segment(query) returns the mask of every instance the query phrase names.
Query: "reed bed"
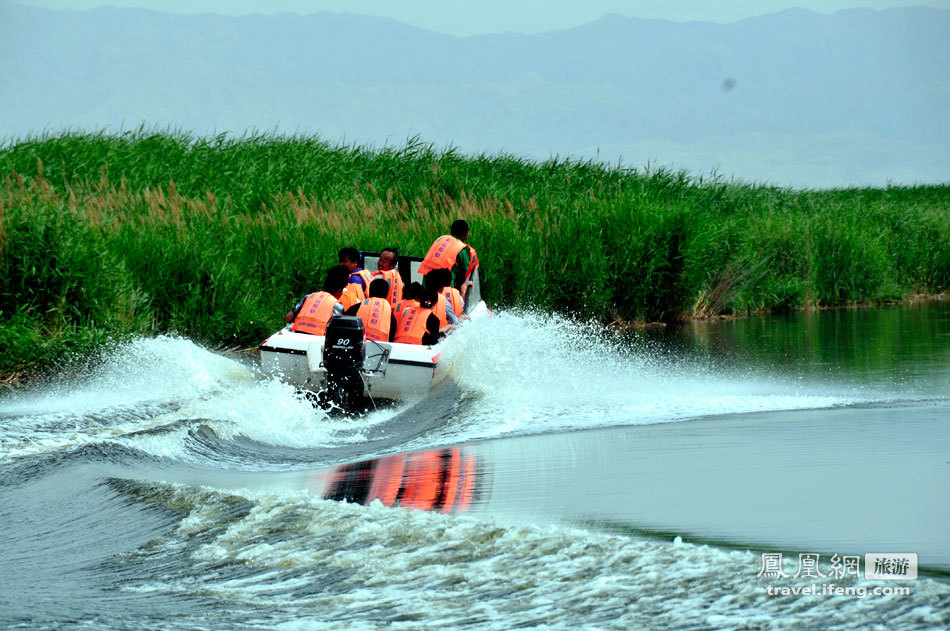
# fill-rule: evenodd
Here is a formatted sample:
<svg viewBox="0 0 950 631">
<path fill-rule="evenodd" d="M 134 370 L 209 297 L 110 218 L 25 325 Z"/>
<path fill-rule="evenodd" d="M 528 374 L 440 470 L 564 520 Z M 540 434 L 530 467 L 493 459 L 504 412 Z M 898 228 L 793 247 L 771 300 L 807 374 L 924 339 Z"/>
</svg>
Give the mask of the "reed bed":
<svg viewBox="0 0 950 631">
<path fill-rule="evenodd" d="M 898 300 L 913 294 L 945 292 L 950 284 L 950 185 L 801 191 L 701 178 L 661 169 L 630 169 L 568 159 L 534 162 L 507 155 L 467 156 L 412 139 L 401 147 L 333 146 L 317 138 L 262 135 L 195 137 L 183 133 L 138 131 L 120 134 L 70 133 L 8 141 L 0 152 L 0 374 L 39 368 L 122 335 L 176 332 L 213 346 L 252 346 L 282 324 L 282 316 L 298 297 L 319 286 L 339 247 L 351 245 L 368 251 L 396 245 L 403 253 L 420 253 L 459 216 L 469 221 L 482 266 L 483 295 L 491 304 L 550 310 L 610 322 L 665 321 L 732 313 Z"/>
</svg>

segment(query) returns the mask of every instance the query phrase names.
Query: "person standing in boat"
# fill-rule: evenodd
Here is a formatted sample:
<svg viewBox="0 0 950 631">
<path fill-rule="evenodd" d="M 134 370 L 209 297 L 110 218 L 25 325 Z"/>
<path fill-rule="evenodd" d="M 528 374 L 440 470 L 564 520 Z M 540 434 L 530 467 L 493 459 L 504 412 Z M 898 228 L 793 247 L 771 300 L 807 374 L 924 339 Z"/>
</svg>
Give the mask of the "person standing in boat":
<svg viewBox="0 0 950 631">
<path fill-rule="evenodd" d="M 387 299 L 393 308 L 402 300 L 403 288 L 403 281 L 401 276 L 396 268 L 396 264 L 398 260 L 398 255 L 395 249 L 391 248 L 387 248 L 382 250 L 377 262 L 377 270 L 374 274 L 374 278 L 380 278 L 386 281 L 389 287 Z"/>
<path fill-rule="evenodd" d="M 422 287 L 419 283 L 413 283 L 407 290 L 417 297 L 413 300 L 404 300 L 404 307 L 396 314 L 397 326 L 394 342 L 409 344 L 434 345 L 440 339 L 439 320 L 433 313 L 432 308 L 438 299 L 434 289 Z"/>
<path fill-rule="evenodd" d="M 359 266 L 360 260 L 360 252 L 354 247 L 345 247 L 340 250 L 338 254 L 339 263 L 349 271 L 348 281 L 344 294 L 341 298 L 345 310 L 365 299 L 369 285 L 372 280 L 372 274 Z"/>
<path fill-rule="evenodd" d="M 419 267 L 419 273 L 424 277 L 431 271 L 437 269 L 445 269 L 450 270 L 451 276 L 450 286 L 458 289 L 463 298 L 467 297 L 468 290 L 471 285 L 470 277 L 478 266 L 478 259 L 476 251 L 466 242 L 470 234 L 468 223 L 462 219 L 457 219 L 451 226 L 449 235 L 443 235 L 437 238 L 430 248 Z"/>
<path fill-rule="evenodd" d="M 325 335 L 326 327 L 331 317 L 344 314 L 344 309 L 339 300 L 347 284 L 348 270 L 343 266 L 337 266 L 329 269 L 324 284 L 323 291 L 311 293 L 300 300 L 291 311 L 286 314 L 285 321 L 291 324 L 290 330 L 316 335 Z"/>
<path fill-rule="evenodd" d="M 363 321 L 366 338 L 377 341 L 393 341 L 396 332 L 397 324 L 392 308 L 388 300 L 388 296 L 390 289 L 389 283 L 381 278 L 376 278 L 369 284 L 369 297 L 359 304 L 351 306 L 345 313 L 346 315 L 357 316 Z"/>
</svg>

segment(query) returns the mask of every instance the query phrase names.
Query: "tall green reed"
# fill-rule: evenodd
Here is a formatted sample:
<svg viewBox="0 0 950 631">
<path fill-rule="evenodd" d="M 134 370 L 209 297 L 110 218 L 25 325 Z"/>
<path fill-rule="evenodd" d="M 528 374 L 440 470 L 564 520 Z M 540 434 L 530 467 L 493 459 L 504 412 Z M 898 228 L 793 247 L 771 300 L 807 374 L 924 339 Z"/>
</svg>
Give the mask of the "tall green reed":
<svg viewBox="0 0 950 631">
<path fill-rule="evenodd" d="M 0 196 L 0 342 L 13 350 L 0 359 L 0 371 L 50 361 L 59 350 L 97 343 L 102 332 L 122 334 L 176 331 L 215 346 L 252 345 L 281 324 L 281 317 L 298 297 L 318 286 L 340 247 L 351 245 L 370 251 L 397 245 L 403 253 L 420 253 L 459 216 L 468 219 L 482 265 L 483 294 L 491 303 L 553 310 L 606 321 L 675 320 L 686 317 L 893 299 L 915 292 L 938 293 L 950 287 L 950 186 L 801 191 L 751 186 L 714 177 L 704 180 L 664 169 L 631 170 L 597 163 L 554 159 L 538 163 L 507 155 L 467 156 L 412 139 L 405 146 L 376 148 L 333 146 L 315 137 L 225 136 L 202 138 L 180 133 L 141 131 L 121 134 L 69 134 L 25 139 L 0 146 L 0 173 L 6 177 Z"/>
</svg>

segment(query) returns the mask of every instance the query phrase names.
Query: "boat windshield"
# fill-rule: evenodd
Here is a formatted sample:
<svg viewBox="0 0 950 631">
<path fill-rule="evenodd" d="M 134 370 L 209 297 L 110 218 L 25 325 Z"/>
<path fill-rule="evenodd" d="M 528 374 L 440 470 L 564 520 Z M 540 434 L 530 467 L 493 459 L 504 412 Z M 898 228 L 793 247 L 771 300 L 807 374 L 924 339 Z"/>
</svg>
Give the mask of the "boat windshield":
<svg viewBox="0 0 950 631">
<path fill-rule="evenodd" d="M 422 282 L 422 275 L 418 272 L 423 257 L 402 255 L 398 257 L 397 269 L 405 282 Z M 477 268 L 471 278 L 473 285 L 466 301 L 465 312 L 467 313 L 481 301 L 479 276 Z M 376 272 L 380 252 L 361 252 L 363 261 L 361 266 L 371 272 Z"/>
</svg>

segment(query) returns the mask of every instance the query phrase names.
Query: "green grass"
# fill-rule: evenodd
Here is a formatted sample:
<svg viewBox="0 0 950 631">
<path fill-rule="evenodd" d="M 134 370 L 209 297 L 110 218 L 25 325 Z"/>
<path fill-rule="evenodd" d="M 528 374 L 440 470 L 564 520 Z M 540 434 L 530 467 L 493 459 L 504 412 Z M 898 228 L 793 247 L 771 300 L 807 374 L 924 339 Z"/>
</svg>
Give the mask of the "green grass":
<svg viewBox="0 0 950 631">
<path fill-rule="evenodd" d="M 484 297 L 495 306 L 518 305 L 609 321 L 668 320 L 716 314 L 894 300 L 916 293 L 943 293 L 950 285 L 950 185 L 799 191 L 696 178 L 664 170 L 633 170 L 594 163 L 557 160 L 534 162 L 507 155 L 468 156 L 413 140 L 402 147 L 369 148 L 331 145 L 317 138 L 260 136 L 196 138 L 182 133 L 141 131 L 122 134 L 68 134 L 9 141 L 0 150 L 0 373 L 37 369 L 99 344 L 105 337 L 175 331 L 212 346 L 253 346 L 282 324 L 282 316 L 299 296 L 319 286 L 339 247 L 351 245 L 370 250 L 397 245 L 404 253 L 420 253 L 459 216 L 468 219 L 480 258 Z"/>
</svg>

